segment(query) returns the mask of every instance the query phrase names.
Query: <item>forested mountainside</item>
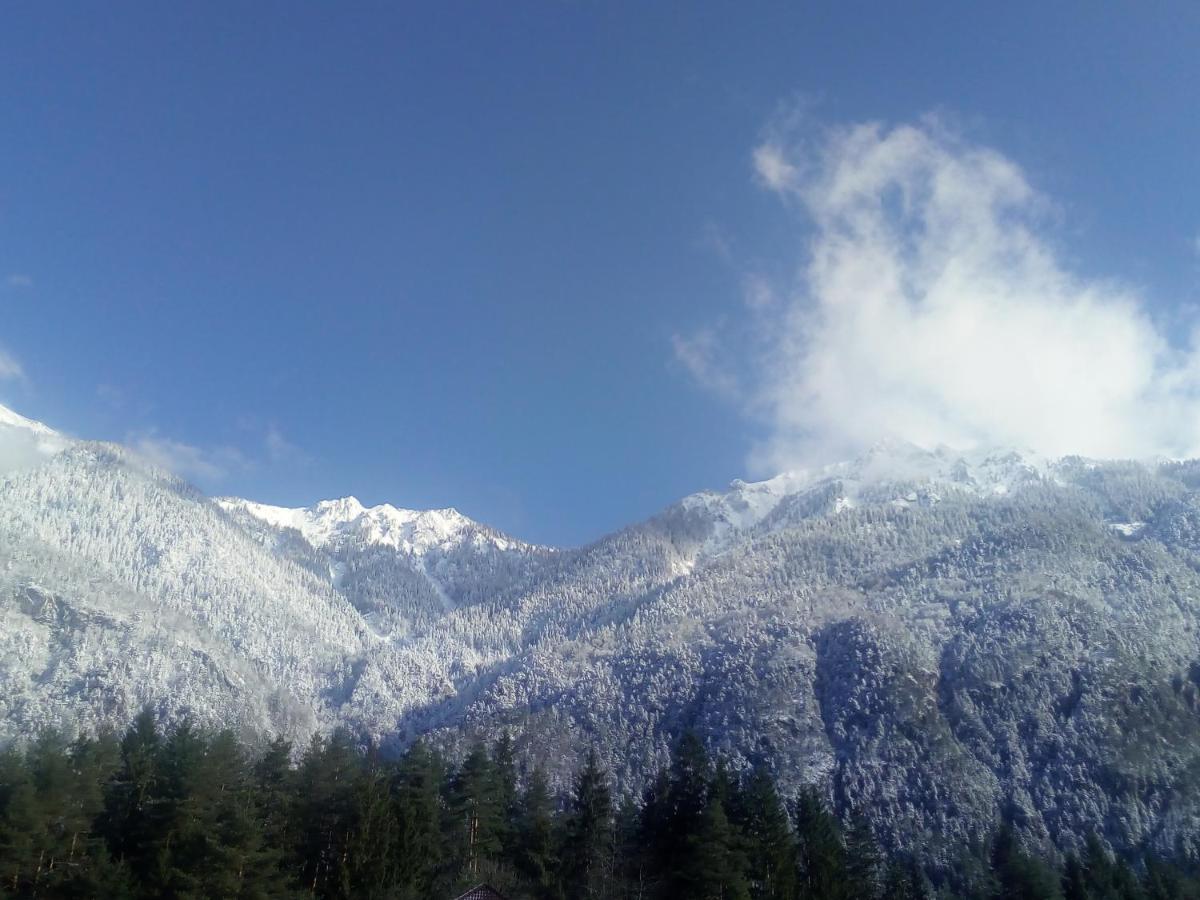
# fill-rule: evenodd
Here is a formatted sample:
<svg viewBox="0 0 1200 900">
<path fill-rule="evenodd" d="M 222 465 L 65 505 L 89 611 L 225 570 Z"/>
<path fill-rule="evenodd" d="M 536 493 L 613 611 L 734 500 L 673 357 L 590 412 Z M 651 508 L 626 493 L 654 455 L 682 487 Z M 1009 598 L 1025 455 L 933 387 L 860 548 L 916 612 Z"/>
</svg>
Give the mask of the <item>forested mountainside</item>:
<svg viewBox="0 0 1200 900">
<path fill-rule="evenodd" d="M 476 736 L 492 742 L 508 728 L 520 757 L 545 768 L 552 790 L 567 789 L 574 760 L 593 747 L 620 791 L 639 792 L 668 761 L 676 737 L 690 728 L 737 772 L 767 766 L 788 798 L 812 783 L 839 815 L 862 809 L 886 850 L 917 846 L 934 861 L 1010 820 L 1023 840 L 1078 851 L 1092 832 L 1120 851 L 1200 852 L 1200 645 L 1200 464 L 1047 460 L 1008 451 L 963 455 L 890 444 L 845 464 L 689 497 L 655 517 L 576 550 L 531 546 L 447 510 L 420 513 L 341 500 L 288 511 L 234 499 L 212 499 L 118 447 L 68 440 L 8 413 L 0 429 L 25 439 L 23 455 L 0 476 L 0 733 L 7 741 L 57 726 L 73 732 L 126 722 L 149 702 L 164 719 L 234 727 L 246 738 L 275 734 L 299 741 L 339 725 L 391 753 L 422 737 L 453 755 Z"/>
<path fill-rule="evenodd" d="M 246 749 L 232 732 L 203 730 L 186 721 L 164 731 L 148 709 L 124 733 L 68 743 L 52 732 L 41 735 L 23 751 L 0 752 L 0 895 L 18 898 L 327 898 L 331 900 L 448 900 L 484 882 L 511 900 L 674 900 L 681 897 L 744 900 L 1195 900 L 1200 894 L 1196 860 L 1146 851 L 1115 857 L 1091 834 L 1081 853 L 1061 856 L 1049 845 L 1023 848 L 1009 822 L 933 867 L 911 850 L 882 852 L 868 818 L 853 810 L 843 825 L 811 785 L 786 800 L 764 767 L 736 773 L 723 757 L 712 758 L 694 732 L 683 733 L 666 765 L 638 798 L 614 796 L 612 778 L 594 752 L 568 762 L 577 769 L 566 792 L 553 792 L 540 768 L 522 765 L 506 732 L 490 747 L 475 741 L 455 764 L 418 741 L 398 758 L 363 752 L 345 730 L 314 738 L 299 756 L 283 741 Z"/>
</svg>

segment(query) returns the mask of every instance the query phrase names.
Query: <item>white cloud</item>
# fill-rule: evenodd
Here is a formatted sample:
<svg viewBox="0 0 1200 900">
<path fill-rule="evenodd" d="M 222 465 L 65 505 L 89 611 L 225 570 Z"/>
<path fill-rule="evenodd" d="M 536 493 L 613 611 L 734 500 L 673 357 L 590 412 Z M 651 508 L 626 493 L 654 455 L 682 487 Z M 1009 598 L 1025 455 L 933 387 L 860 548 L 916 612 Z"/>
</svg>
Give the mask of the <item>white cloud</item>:
<svg viewBox="0 0 1200 900">
<path fill-rule="evenodd" d="M 730 368 L 718 358 L 721 346 L 714 331 L 706 329 L 689 336 L 678 334 L 672 335 L 672 346 L 675 358 L 695 380 L 707 389 L 729 398 L 739 398 L 740 391 L 737 381 Z"/>
<path fill-rule="evenodd" d="M 267 426 L 263 439 L 264 446 L 268 459 L 273 463 L 288 463 L 301 464 L 309 462 L 309 458 L 304 450 L 286 438 L 278 426 L 273 423 Z"/>
<path fill-rule="evenodd" d="M 743 285 L 743 299 L 746 306 L 752 310 L 764 310 L 775 304 L 776 299 L 775 290 L 768 279 L 758 274 L 750 274 L 745 277 Z"/>
<path fill-rule="evenodd" d="M 249 459 L 236 448 L 225 446 L 205 448 L 164 437 L 155 430 L 130 433 L 126 439 L 126 444 L 151 464 L 164 468 L 183 478 L 213 483 L 222 481 L 234 472 L 247 470 L 252 467 Z"/>
<path fill-rule="evenodd" d="M 778 192 L 783 192 L 793 188 L 798 177 L 797 169 L 789 162 L 781 148 L 776 144 L 769 142 L 756 147 L 753 154 L 753 164 L 756 173 L 767 187 Z"/>
<path fill-rule="evenodd" d="M 747 411 L 765 418 L 772 436 L 754 453 L 760 469 L 776 470 L 852 454 L 886 437 L 928 446 L 1019 445 L 1055 455 L 1073 453 L 1105 457 L 1200 454 L 1200 352 L 1193 332 L 1172 343 L 1132 288 L 1070 271 L 1055 248 L 1046 219 L 1049 204 L 1034 191 L 1021 169 L 996 151 L 966 142 L 933 120 L 889 129 L 873 123 L 826 130 L 804 143 L 775 134 L 753 154 L 758 178 L 804 216 L 798 283 L 773 292 L 776 304 L 748 304 L 738 332 L 705 336 L 697 348 L 678 338 L 675 353 L 710 388 L 733 376 L 713 369 L 739 333 L 753 335 L 752 349 L 742 349 Z"/>
<path fill-rule="evenodd" d="M 5 277 L 5 283 L 8 287 L 15 288 L 29 288 L 33 286 L 33 280 L 31 276 L 24 274 L 10 274 Z"/>
<path fill-rule="evenodd" d="M 4 380 L 25 381 L 25 376 L 24 369 L 16 358 L 7 352 L 2 348 L 0 348 L 0 380 Z"/>
</svg>

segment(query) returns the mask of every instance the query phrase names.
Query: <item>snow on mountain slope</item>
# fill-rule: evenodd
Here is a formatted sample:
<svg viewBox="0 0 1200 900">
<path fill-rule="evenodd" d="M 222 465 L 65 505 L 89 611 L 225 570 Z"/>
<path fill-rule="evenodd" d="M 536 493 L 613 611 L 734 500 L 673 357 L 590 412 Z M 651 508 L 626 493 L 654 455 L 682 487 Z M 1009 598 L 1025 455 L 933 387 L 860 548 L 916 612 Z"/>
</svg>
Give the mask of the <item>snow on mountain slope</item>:
<svg viewBox="0 0 1200 900">
<path fill-rule="evenodd" d="M 365 509 L 354 497 L 320 502 L 309 508 L 280 508 L 237 498 L 220 498 L 214 502 L 262 541 L 323 576 L 360 611 L 374 632 L 391 640 L 407 640 L 416 637 L 454 609 L 487 601 L 528 577 L 556 551 L 522 542 L 466 517 L 454 509 L 420 511 L 401 509 L 385 504 Z"/>
<path fill-rule="evenodd" d="M 1030 451 L 988 449 L 966 453 L 945 448 L 928 450 L 902 442 L 882 442 L 858 458 L 808 470 L 794 470 L 761 482 L 733 481 L 725 493 L 706 491 L 685 497 L 679 505 L 683 510 L 701 513 L 711 521 L 711 530 L 702 547 L 702 555 L 717 555 L 762 526 L 770 523 L 785 501 L 833 488 L 835 511 L 855 507 L 865 499 L 874 503 L 881 499 L 880 491 L 892 491 L 887 500 L 898 506 L 939 500 L 939 491 L 965 493 L 981 497 L 1002 495 L 1017 487 L 1051 477 L 1056 464 Z"/>
<path fill-rule="evenodd" d="M 69 447 L 73 443 L 70 439 L 41 423 L 24 417 L 5 407 L 0 405 L 0 474 L 38 464 L 47 458 Z"/>
<path fill-rule="evenodd" d="M 187 709 L 204 721 L 240 723 L 247 729 L 300 735 L 335 722 L 338 706 L 379 643 L 350 603 L 303 568 L 270 552 L 193 489 L 116 446 L 80 442 L 38 466 L 0 478 L 0 606 L 9 625 L 0 634 L 9 690 L 0 702 L 5 732 L 19 732 L 34 723 L 69 724 L 71 706 L 105 707 L 115 720 L 137 711 L 126 700 L 152 700 L 178 712 Z M 19 648 L 27 641 L 49 649 L 29 655 Z M 145 643 L 129 646 L 132 632 Z"/>
<path fill-rule="evenodd" d="M 1057 460 L 1006 450 L 968 454 L 883 444 L 853 461 L 690 496 L 660 514 L 580 548 L 556 551 L 523 544 L 453 512 L 365 508 L 351 497 L 293 511 L 234 499 L 215 501 L 111 444 L 68 443 L 34 465 L 0 475 L 0 741 L 51 726 L 121 724 L 147 700 L 167 714 L 296 738 L 340 723 L 392 746 L 424 734 L 453 747 L 465 736 L 494 737 L 504 727 L 566 787 L 561 761 L 595 746 L 623 787 L 635 790 L 665 762 L 672 739 L 689 726 L 738 765 L 767 764 L 787 789 L 816 782 L 839 811 L 867 810 L 880 834 L 930 848 L 988 830 L 1001 809 L 1014 811 L 1033 836 L 1070 850 L 1095 829 L 1117 847 L 1200 848 L 1200 624 L 1200 462 L 1142 463 Z M 53 441 L 33 423 L 8 417 L 0 428 Z"/>
<path fill-rule="evenodd" d="M 519 543 L 482 527 L 452 508 L 422 511 L 402 509 L 386 504 L 365 508 L 354 496 L 322 501 L 308 508 L 288 508 L 266 505 L 238 498 L 219 498 L 216 502 L 226 510 L 242 510 L 274 527 L 296 529 L 315 549 L 336 548 L 349 544 L 386 547 L 415 556 L 422 556 L 436 548 L 446 549 L 457 544 L 466 537 L 479 541 L 486 541 L 502 551 Z"/>
</svg>

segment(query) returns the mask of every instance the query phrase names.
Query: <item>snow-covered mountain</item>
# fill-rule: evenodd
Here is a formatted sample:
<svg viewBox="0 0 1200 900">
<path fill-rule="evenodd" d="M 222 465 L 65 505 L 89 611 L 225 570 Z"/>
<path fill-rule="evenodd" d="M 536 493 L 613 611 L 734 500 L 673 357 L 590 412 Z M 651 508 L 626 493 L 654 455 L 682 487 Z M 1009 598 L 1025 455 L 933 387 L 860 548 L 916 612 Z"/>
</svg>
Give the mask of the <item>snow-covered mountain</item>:
<svg viewBox="0 0 1200 900">
<path fill-rule="evenodd" d="M 238 498 L 220 498 L 216 502 L 227 510 L 244 512 L 277 529 L 293 529 L 315 548 L 322 549 L 350 546 L 363 547 L 384 547 L 416 557 L 424 556 L 431 551 L 459 546 L 465 541 L 473 541 L 477 546 L 486 544 L 501 550 L 524 545 L 479 525 L 452 508 L 422 511 L 399 509 L 387 504 L 366 508 L 353 496 L 339 499 L 322 501 L 309 508 L 285 508 L 266 505 Z"/>
<path fill-rule="evenodd" d="M 66 448 L 72 443 L 70 439 L 43 424 L 24 417 L 0 405 L 0 474 L 37 464 Z"/>
<path fill-rule="evenodd" d="M 664 762 L 674 735 L 691 726 L 738 764 L 768 763 L 788 786 L 817 781 L 840 810 L 865 807 L 880 825 L 931 849 L 987 828 L 1003 806 L 1030 832 L 1071 847 L 1096 828 L 1116 844 L 1200 848 L 1200 664 L 1200 462 L 1127 463 L 1045 458 L 1010 450 L 965 454 L 890 443 L 850 462 L 686 497 L 657 516 L 577 549 L 528 545 L 450 510 L 412 511 L 342 499 L 290 510 L 233 498 L 211 499 L 118 446 L 70 440 L 3 410 L 0 431 L 23 446 L 21 463 L 0 471 L 0 740 L 52 725 L 73 728 L 122 723 L 147 701 L 166 714 L 296 738 L 340 723 L 393 747 L 421 734 L 451 746 L 464 735 L 513 730 L 524 753 L 541 759 L 562 780 L 564 750 L 596 745 L 626 788 L 640 784 Z"/>
</svg>

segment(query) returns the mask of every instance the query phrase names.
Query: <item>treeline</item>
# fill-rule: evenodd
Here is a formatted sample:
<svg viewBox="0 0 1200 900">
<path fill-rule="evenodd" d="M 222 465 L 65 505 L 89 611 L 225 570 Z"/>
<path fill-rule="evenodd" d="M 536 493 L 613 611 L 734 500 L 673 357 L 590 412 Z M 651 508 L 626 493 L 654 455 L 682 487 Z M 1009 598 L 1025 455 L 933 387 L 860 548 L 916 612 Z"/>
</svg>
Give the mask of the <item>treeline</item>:
<svg viewBox="0 0 1200 900">
<path fill-rule="evenodd" d="M 1059 869 L 1022 851 L 1011 829 L 1001 828 L 986 846 L 964 848 L 960 869 L 935 888 L 911 856 L 881 854 L 866 818 L 854 815 L 844 826 L 826 809 L 815 790 L 804 790 L 792 802 L 783 802 L 771 777 L 762 771 L 735 775 L 691 734 L 682 737 L 669 764 L 642 797 L 614 800 L 608 776 L 593 753 L 583 760 L 568 796 L 554 796 L 538 769 L 519 773 L 511 741 L 506 736 L 491 747 L 475 744 L 457 766 L 419 743 L 397 760 L 361 751 L 345 732 L 314 740 L 294 763 L 290 745 L 279 741 L 251 753 L 230 732 L 208 733 L 185 723 L 164 732 L 145 711 L 123 736 L 67 742 L 51 733 L 22 750 L 0 753 L 0 896 L 54 898 L 452 898 L 463 888 L 486 880 L 514 900 L 709 898 L 713 900 L 916 900 L 956 897 L 1041 900 L 1170 900 L 1200 897 L 1197 879 L 1187 868 L 1148 858 L 1135 867 L 1109 856 L 1097 840 Z"/>
</svg>

